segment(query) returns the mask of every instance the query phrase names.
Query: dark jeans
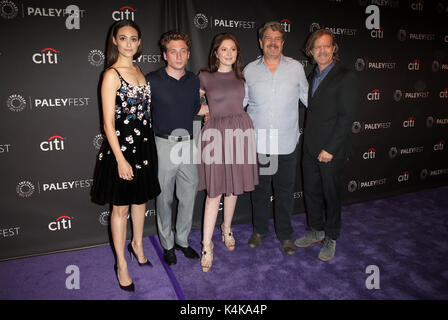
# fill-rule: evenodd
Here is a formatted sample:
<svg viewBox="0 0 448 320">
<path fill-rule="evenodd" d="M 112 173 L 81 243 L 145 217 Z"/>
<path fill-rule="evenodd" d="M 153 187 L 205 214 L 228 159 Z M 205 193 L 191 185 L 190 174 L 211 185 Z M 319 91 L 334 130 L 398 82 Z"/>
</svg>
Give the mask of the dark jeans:
<svg viewBox="0 0 448 320">
<path fill-rule="evenodd" d="M 304 196 L 308 222 L 308 226 L 313 229 L 320 231 L 324 230 L 326 235 L 335 241 L 339 237 L 341 225 L 341 184 L 344 167 L 347 161 L 344 159 L 334 159 L 327 163 L 320 162 L 314 158 L 304 149 L 303 163 Z M 326 208 L 326 220 L 324 220 L 324 208 Z"/>
<path fill-rule="evenodd" d="M 290 240 L 294 231 L 291 224 L 291 218 L 294 208 L 294 196 L 298 155 L 297 157 L 297 146 L 293 153 L 286 155 L 278 155 L 278 168 L 277 172 L 271 175 L 263 175 L 259 174 L 259 183 L 251 194 L 253 213 L 254 232 L 264 235 L 268 234 L 269 225 L 268 221 L 270 217 L 271 209 L 271 203 L 270 198 L 272 193 L 274 196 L 274 223 L 277 236 L 280 241 L 286 240 Z M 260 154 L 257 154 L 259 170 L 263 167 L 269 166 L 260 163 Z"/>
</svg>

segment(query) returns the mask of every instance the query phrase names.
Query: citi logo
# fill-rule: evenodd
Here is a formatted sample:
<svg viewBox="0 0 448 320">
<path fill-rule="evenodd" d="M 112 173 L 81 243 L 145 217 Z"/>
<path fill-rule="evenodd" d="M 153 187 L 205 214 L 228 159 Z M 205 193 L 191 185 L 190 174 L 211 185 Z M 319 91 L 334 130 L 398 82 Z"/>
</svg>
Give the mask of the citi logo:
<svg viewBox="0 0 448 320">
<path fill-rule="evenodd" d="M 414 59 L 413 61 L 408 64 L 408 70 L 413 71 L 419 71 L 420 69 L 420 60 L 418 59 Z"/>
<path fill-rule="evenodd" d="M 49 223 L 48 227 L 50 231 L 54 231 L 67 230 L 72 228 L 71 220 L 73 219 L 67 216 L 61 216 L 54 221 Z"/>
<path fill-rule="evenodd" d="M 376 101 L 380 100 L 380 95 L 381 91 L 379 89 L 375 89 L 373 90 L 369 93 L 367 95 L 367 99 L 370 101 Z"/>
<path fill-rule="evenodd" d="M 383 39 L 384 35 L 384 28 L 380 26 L 380 28 L 379 29 L 375 29 L 371 30 L 370 34 L 371 38 L 378 39 Z"/>
<path fill-rule="evenodd" d="M 376 150 L 373 148 L 369 148 L 367 152 L 363 153 L 363 156 L 362 156 L 364 160 L 373 159 L 375 159 L 376 154 Z"/>
<path fill-rule="evenodd" d="M 410 175 L 408 171 L 404 171 L 401 175 L 398 176 L 398 182 L 405 182 L 409 180 Z"/>
<path fill-rule="evenodd" d="M 440 98 L 444 99 L 448 98 L 448 88 L 443 89 L 445 90 L 440 91 L 439 96 Z"/>
<path fill-rule="evenodd" d="M 59 151 L 64 150 L 64 138 L 60 136 L 52 136 L 47 140 L 40 143 L 40 149 L 45 152 L 50 151 Z"/>
<path fill-rule="evenodd" d="M 435 152 L 436 151 L 443 151 L 444 149 L 444 147 L 445 141 L 442 140 L 440 141 L 436 144 L 435 144 L 433 148 Z"/>
<path fill-rule="evenodd" d="M 415 118 L 412 116 L 410 117 L 406 120 L 403 123 L 403 127 L 407 128 L 410 127 L 414 127 L 415 123 Z"/>
<path fill-rule="evenodd" d="M 34 63 L 39 64 L 57 64 L 58 62 L 58 56 L 59 52 L 56 50 L 52 48 L 46 48 L 42 50 L 40 51 L 42 52 L 33 54 L 32 59 Z"/>
<path fill-rule="evenodd" d="M 282 19 L 280 22 L 280 23 L 283 27 L 285 32 L 290 32 L 291 30 L 291 20 L 287 19 Z"/>
<path fill-rule="evenodd" d="M 424 1 L 422 0 L 417 0 L 411 3 L 411 9 L 415 11 L 423 11 L 424 3 Z"/>
<path fill-rule="evenodd" d="M 134 17 L 135 11 L 136 10 L 129 6 L 124 6 L 119 9 L 120 10 L 114 11 L 112 12 L 112 16 L 113 20 L 117 21 L 124 20 L 133 20 L 134 22 L 135 15 Z"/>
</svg>

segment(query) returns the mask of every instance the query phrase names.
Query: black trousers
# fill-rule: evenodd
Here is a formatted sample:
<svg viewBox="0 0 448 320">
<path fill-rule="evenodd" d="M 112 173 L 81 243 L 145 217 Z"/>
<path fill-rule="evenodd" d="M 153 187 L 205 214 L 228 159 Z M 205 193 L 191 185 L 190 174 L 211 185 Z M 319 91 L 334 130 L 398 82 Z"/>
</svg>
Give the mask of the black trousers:
<svg viewBox="0 0 448 320">
<path fill-rule="evenodd" d="M 304 184 L 304 198 L 307 215 L 308 225 L 312 229 L 320 231 L 324 230 L 326 235 L 335 241 L 339 237 L 341 225 L 341 189 L 342 177 L 347 160 L 343 159 L 334 159 L 328 163 L 320 162 L 309 154 L 305 147 L 302 164 Z M 326 209 L 326 219 L 324 219 L 324 209 Z"/>
<path fill-rule="evenodd" d="M 276 234 L 280 241 L 286 240 L 290 240 L 294 231 L 291 224 L 291 218 L 294 208 L 294 196 L 297 166 L 298 164 L 297 148 L 289 155 L 277 155 L 278 165 L 276 172 L 268 175 L 260 173 L 262 170 L 270 165 L 263 164 L 260 158 L 266 155 L 257 154 L 258 160 L 259 171 L 259 183 L 251 194 L 252 205 L 253 209 L 253 216 L 254 232 L 265 235 L 269 232 L 269 220 L 271 212 L 271 195 L 274 194 L 274 222 Z"/>
</svg>

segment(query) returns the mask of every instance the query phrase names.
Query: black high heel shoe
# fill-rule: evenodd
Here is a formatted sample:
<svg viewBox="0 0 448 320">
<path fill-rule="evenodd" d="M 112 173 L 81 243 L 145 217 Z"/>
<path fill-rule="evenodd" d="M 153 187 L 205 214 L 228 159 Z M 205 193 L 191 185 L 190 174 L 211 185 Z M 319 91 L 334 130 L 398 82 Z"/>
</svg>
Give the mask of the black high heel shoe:
<svg viewBox="0 0 448 320">
<path fill-rule="evenodd" d="M 118 278 L 118 274 L 117 265 L 114 265 L 114 268 L 116 275 L 118 283 L 121 289 L 128 292 L 134 292 L 135 290 L 135 286 L 133 282 L 129 285 L 125 286 L 121 285 Z"/>
<path fill-rule="evenodd" d="M 143 263 L 141 263 L 139 262 L 136 254 L 132 246 L 131 242 L 129 242 L 128 247 L 127 246 L 130 256 L 131 256 L 131 260 L 133 260 L 134 256 L 140 266 L 144 266 L 145 265 L 151 267 L 153 267 L 152 263 L 146 257 L 147 261 Z"/>
</svg>

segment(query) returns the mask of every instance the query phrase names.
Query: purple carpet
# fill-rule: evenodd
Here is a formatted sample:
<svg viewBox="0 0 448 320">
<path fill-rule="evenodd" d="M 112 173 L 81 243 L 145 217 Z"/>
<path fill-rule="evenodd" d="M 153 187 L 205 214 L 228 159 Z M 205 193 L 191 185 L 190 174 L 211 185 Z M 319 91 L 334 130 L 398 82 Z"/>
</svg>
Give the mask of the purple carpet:
<svg viewBox="0 0 448 320">
<path fill-rule="evenodd" d="M 219 228 L 215 229 L 214 241 L 215 245 L 213 266 L 208 273 L 202 273 L 199 260 L 189 260 L 177 251 L 178 263 L 170 267 L 161 262 L 161 249 L 156 237 L 144 238 L 145 251 L 155 268 L 141 268 L 133 261 L 128 261 L 129 269 L 136 286 L 136 293 L 127 293 L 119 290 L 113 269 L 114 257 L 110 246 L 106 245 L 88 249 L 0 262 L 0 299 L 90 299 L 213 300 L 287 300 L 354 299 L 358 300 L 377 299 L 407 300 L 422 299 L 448 299 L 448 187 L 441 187 L 374 201 L 359 203 L 343 207 L 341 236 L 337 242 L 335 259 L 329 262 L 323 262 L 317 259 L 321 244 L 303 249 L 297 248 L 295 255 L 289 256 L 282 253 L 271 222 L 270 232 L 260 247 L 253 249 L 248 247 L 247 242 L 252 232 L 252 224 L 233 225 L 237 244 L 234 252 L 227 251 L 220 239 Z M 66 279 L 71 275 L 65 273 L 68 265 L 78 265 L 80 273 L 80 289 L 66 289 Z M 296 238 L 305 233 L 305 214 L 297 214 L 292 217 Z M 191 230 L 190 245 L 200 252 L 201 230 Z M 370 266 L 376 266 L 375 284 L 380 288 L 367 289 L 367 283 L 371 283 L 372 271 L 365 271 Z"/>
<path fill-rule="evenodd" d="M 136 291 L 132 293 L 125 292 L 119 288 L 113 267 L 115 262 L 115 258 L 110 245 L 105 245 L 87 249 L 20 259 L 0 263 L 0 299 L 43 300 L 76 300 L 80 299 L 87 300 L 153 300 L 157 299 L 172 300 L 177 300 L 178 296 L 167 273 L 166 273 L 155 249 L 151 242 L 151 236 L 143 240 L 145 254 L 155 267 L 151 268 L 138 266 L 137 262 L 128 259 L 128 265 L 129 271 L 135 283 Z M 67 289 L 66 284 L 67 278 L 73 275 L 73 271 L 66 272 L 67 266 L 76 265 L 79 269 L 79 289 Z"/>
</svg>

